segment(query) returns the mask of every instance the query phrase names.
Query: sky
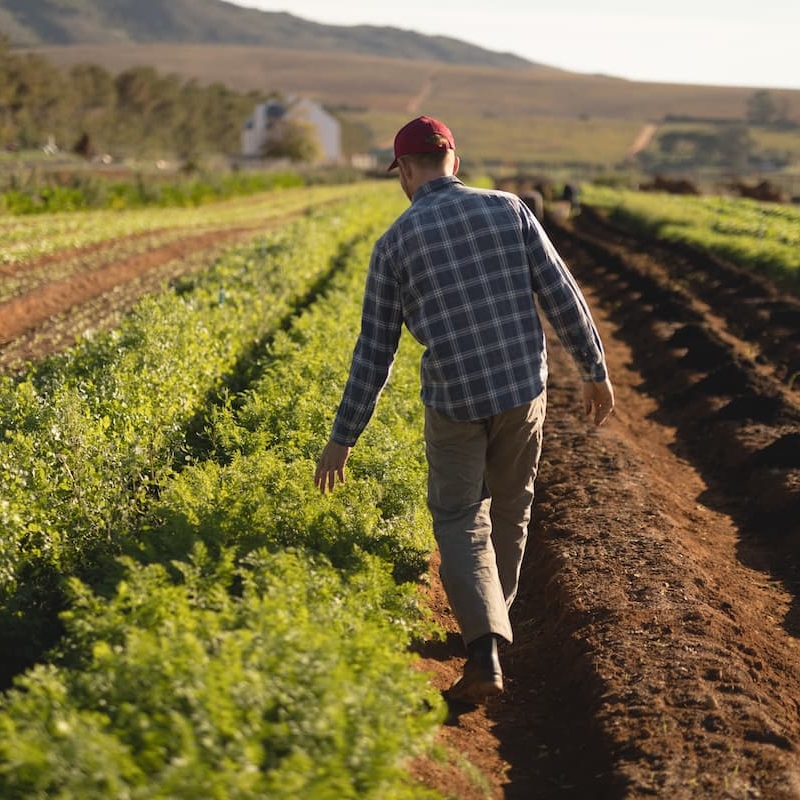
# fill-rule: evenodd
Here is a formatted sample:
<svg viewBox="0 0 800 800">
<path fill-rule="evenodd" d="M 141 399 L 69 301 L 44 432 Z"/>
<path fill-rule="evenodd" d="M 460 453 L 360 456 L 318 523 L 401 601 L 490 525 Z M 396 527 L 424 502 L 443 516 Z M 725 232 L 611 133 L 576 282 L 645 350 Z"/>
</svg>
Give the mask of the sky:
<svg viewBox="0 0 800 800">
<path fill-rule="evenodd" d="M 485 0 L 402 0 L 398 3 L 355 0 L 227 0 L 238 5 L 269 11 L 283 11 L 314 22 L 346 26 L 364 24 L 395 27 L 426 34 L 452 37 L 493 51 L 510 52 L 535 62 L 587 74 L 597 73 L 639 81 L 752 87 L 800 89 L 800 0 L 663 0 L 653 3 L 646 0 L 500 0 L 488 4 Z"/>
</svg>

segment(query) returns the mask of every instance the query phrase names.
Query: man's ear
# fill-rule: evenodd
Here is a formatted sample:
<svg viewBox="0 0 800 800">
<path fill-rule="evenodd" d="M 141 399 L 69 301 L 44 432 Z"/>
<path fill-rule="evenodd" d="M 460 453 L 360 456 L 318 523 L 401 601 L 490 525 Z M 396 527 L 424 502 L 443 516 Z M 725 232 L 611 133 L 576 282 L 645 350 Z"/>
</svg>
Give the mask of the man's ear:
<svg viewBox="0 0 800 800">
<path fill-rule="evenodd" d="M 409 159 L 403 159 L 398 161 L 398 168 L 404 180 L 408 181 L 410 179 L 412 172 L 413 162 Z"/>
<path fill-rule="evenodd" d="M 460 164 L 460 159 L 456 154 L 454 157 L 454 163 L 453 170 L 452 174 L 455 175 L 457 174 Z"/>
</svg>

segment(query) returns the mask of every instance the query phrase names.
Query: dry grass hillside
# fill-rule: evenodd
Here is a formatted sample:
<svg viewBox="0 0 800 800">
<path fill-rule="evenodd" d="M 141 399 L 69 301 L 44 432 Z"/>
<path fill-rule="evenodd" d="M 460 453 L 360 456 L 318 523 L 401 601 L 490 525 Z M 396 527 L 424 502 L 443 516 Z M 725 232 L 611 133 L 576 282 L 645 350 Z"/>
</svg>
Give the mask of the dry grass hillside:
<svg viewBox="0 0 800 800">
<path fill-rule="evenodd" d="M 624 164 L 647 125 L 660 125 L 668 116 L 722 120 L 744 120 L 752 88 L 640 83 L 599 75 L 585 75 L 538 65 L 525 68 L 470 66 L 363 55 L 229 45 L 123 44 L 107 45 L 42 46 L 33 50 L 59 65 L 68 66 L 81 62 L 98 63 L 115 72 L 140 64 L 206 84 L 220 82 L 241 90 L 275 91 L 310 96 L 336 111 L 371 146 L 388 144 L 399 125 L 415 114 L 426 113 L 445 118 L 454 130 L 461 154 L 477 162 L 548 167 L 557 165 L 590 174 Z M 769 90 L 789 118 L 800 123 L 800 91 Z M 778 135 L 777 146 L 800 157 L 800 129 Z"/>
</svg>

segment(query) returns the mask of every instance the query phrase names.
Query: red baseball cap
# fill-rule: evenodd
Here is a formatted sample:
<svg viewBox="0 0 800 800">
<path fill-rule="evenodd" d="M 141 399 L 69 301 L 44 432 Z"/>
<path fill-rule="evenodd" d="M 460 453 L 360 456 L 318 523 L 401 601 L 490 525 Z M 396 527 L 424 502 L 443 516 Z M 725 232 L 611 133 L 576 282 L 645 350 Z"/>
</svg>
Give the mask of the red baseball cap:
<svg viewBox="0 0 800 800">
<path fill-rule="evenodd" d="M 398 131 L 394 140 L 394 159 L 387 171 L 397 168 L 399 158 L 406 155 L 437 152 L 455 148 L 453 136 L 450 130 L 444 123 L 427 116 L 421 116 L 409 122 Z M 447 142 L 442 141 L 442 136 Z"/>
</svg>

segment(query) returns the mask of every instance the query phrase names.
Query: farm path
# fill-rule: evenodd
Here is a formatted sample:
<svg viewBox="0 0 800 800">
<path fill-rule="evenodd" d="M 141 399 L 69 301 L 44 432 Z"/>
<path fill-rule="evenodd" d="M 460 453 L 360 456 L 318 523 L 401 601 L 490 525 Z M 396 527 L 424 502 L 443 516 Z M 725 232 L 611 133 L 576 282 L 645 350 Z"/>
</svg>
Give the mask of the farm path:
<svg viewBox="0 0 800 800">
<path fill-rule="evenodd" d="M 800 798 L 800 684 L 798 591 L 800 584 L 800 397 L 790 378 L 800 367 L 800 302 L 732 267 L 686 249 L 637 240 L 615 231 L 589 209 L 552 232 L 553 238 L 586 293 L 602 332 L 619 405 L 608 425 L 596 430 L 583 418 L 573 365 L 550 335 L 551 377 L 544 449 L 521 592 L 513 609 L 516 641 L 502 652 L 508 692 L 483 708 L 453 708 L 440 736 L 483 774 L 485 786 L 477 786 L 451 765 L 416 763 L 413 772 L 459 800 L 625 799 Z M 429 603 L 451 635 L 445 644 L 429 643 L 421 649 L 421 667 L 432 671 L 437 688 L 445 689 L 459 673 L 465 655 L 432 564 Z"/>
<path fill-rule="evenodd" d="M 437 75 L 436 70 L 427 75 L 418 93 L 409 99 L 406 108 L 407 113 L 415 115 L 419 113 L 421 108 L 431 94 L 435 85 Z M 391 148 L 393 140 L 386 146 Z"/>
<path fill-rule="evenodd" d="M 658 129 L 658 125 L 651 123 L 646 123 L 639 132 L 630 147 L 627 154 L 628 158 L 632 158 L 649 146 Z"/>
<path fill-rule="evenodd" d="M 410 766 L 414 775 L 457 800 L 592 800 L 760 798 L 778 800 L 800 797 L 800 605 L 800 390 L 793 378 L 800 372 L 800 300 L 715 259 L 659 242 L 634 240 L 585 207 L 580 216 L 551 228 L 552 237 L 585 291 L 603 336 L 619 404 L 609 424 L 596 430 L 582 417 L 574 367 L 550 335 L 551 374 L 545 444 L 521 591 L 513 610 L 516 641 L 502 652 L 507 693 L 484 708 L 454 708 L 440 733 L 456 762 L 420 760 Z M 191 240 L 133 259 L 131 273 L 112 272 L 122 282 L 87 301 L 67 284 L 45 296 L 62 300 L 44 323 L 31 316 L 0 349 L 0 369 L 64 348 L 82 331 L 110 326 L 144 293 L 157 290 L 165 279 L 198 269 L 215 248 L 230 247 L 236 235 L 222 232 L 215 240 Z M 419 666 L 444 690 L 463 665 L 463 651 L 433 561 L 425 596 L 449 634 L 447 641 L 421 644 Z"/>
</svg>

